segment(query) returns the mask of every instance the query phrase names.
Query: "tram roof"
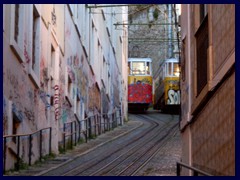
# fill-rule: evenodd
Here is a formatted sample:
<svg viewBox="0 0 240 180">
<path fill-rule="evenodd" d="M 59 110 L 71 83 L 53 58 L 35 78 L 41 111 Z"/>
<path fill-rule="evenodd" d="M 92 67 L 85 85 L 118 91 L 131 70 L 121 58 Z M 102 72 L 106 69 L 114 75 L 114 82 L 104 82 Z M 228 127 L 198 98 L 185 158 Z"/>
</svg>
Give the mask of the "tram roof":
<svg viewBox="0 0 240 180">
<path fill-rule="evenodd" d="M 179 62 L 179 60 L 175 58 L 169 58 L 171 59 L 166 59 L 165 62 Z"/>
<path fill-rule="evenodd" d="M 139 62 L 143 61 L 148 62 L 152 62 L 152 59 L 150 58 L 128 58 L 128 62 L 132 62 L 130 61 L 135 62 Z"/>
</svg>

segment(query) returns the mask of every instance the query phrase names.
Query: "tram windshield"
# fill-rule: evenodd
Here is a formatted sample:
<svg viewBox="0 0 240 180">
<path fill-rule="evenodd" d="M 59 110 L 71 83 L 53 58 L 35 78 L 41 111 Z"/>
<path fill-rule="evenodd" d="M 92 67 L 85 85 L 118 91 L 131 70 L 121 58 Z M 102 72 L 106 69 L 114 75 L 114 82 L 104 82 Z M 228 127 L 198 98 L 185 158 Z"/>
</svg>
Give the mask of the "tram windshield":
<svg viewBox="0 0 240 180">
<path fill-rule="evenodd" d="M 173 63 L 173 76 L 179 77 L 180 76 L 180 72 L 179 65 L 178 63 Z"/>
<path fill-rule="evenodd" d="M 151 64 L 150 62 L 140 61 L 136 61 L 131 62 L 128 62 L 128 73 L 131 75 L 151 75 Z"/>
<path fill-rule="evenodd" d="M 166 68 L 165 70 L 166 76 L 170 76 L 171 77 L 176 76 L 174 77 L 179 77 L 180 73 L 180 68 L 178 62 L 167 62 L 165 68 Z"/>
</svg>

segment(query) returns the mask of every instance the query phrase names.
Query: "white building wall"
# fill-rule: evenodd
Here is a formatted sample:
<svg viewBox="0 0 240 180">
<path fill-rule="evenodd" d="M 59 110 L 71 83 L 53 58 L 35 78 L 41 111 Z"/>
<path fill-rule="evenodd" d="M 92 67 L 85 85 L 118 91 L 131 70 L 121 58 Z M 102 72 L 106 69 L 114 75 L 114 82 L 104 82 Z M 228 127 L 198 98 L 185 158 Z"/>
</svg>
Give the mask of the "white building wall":
<svg viewBox="0 0 240 180">
<path fill-rule="evenodd" d="M 127 90 L 121 82 L 124 78 L 125 87 L 127 83 L 125 70 L 126 64 L 127 50 L 123 50 L 127 45 L 127 39 L 120 41 L 118 37 L 123 35 L 123 31 L 115 31 L 113 24 L 115 17 L 106 15 L 106 21 L 102 14 L 91 14 L 89 8 L 84 4 L 74 4 L 68 5 L 64 4 L 52 5 L 50 4 L 34 5 L 20 5 L 19 41 L 14 40 L 14 29 L 15 5 L 4 5 L 3 38 L 4 49 L 3 62 L 4 110 L 3 114 L 4 120 L 4 135 L 31 133 L 45 127 L 52 126 L 52 152 L 59 153 L 59 147 L 63 145 L 63 138 L 64 124 L 76 120 L 76 118 L 80 120 L 87 116 L 97 112 L 99 113 L 103 112 L 103 107 L 107 107 L 107 112 L 111 112 L 115 107 L 120 108 L 122 103 L 126 109 L 126 102 Z M 34 18 L 33 17 L 33 11 L 37 12 L 36 38 L 35 42 L 36 54 L 36 63 L 32 62 L 33 57 L 32 52 L 34 42 L 32 38 Z M 36 161 L 39 157 L 39 143 L 36 135 L 33 139 L 33 152 L 32 163 Z M 23 140 L 23 146 L 20 153 L 23 160 L 28 161 L 28 140 Z M 44 134 L 43 150 L 44 154 L 48 154 L 49 146 L 49 132 L 46 130 Z M 8 150 L 6 169 L 12 168 L 16 159 L 16 155 L 10 154 Z M 13 143 L 9 140 L 7 144 L 7 150 L 11 149 L 16 154 L 16 143 Z M 13 112 L 18 120 L 16 129 L 14 131 Z M 109 12 L 114 8 L 104 8 L 104 11 Z M 124 116 L 127 117 L 127 111 L 124 111 Z M 106 27 L 108 27 L 110 35 L 108 33 Z M 101 9 L 96 10 L 101 12 Z M 114 54 L 113 46 L 115 50 Z"/>
</svg>

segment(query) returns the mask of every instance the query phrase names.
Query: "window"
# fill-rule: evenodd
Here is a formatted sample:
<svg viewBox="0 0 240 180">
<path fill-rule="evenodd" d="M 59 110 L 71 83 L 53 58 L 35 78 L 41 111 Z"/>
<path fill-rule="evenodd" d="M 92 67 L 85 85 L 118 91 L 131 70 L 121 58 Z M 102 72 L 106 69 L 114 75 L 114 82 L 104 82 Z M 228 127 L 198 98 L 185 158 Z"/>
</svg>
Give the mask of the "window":
<svg viewBox="0 0 240 180">
<path fill-rule="evenodd" d="M 33 7 L 33 21 L 32 38 L 32 69 L 35 70 L 36 70 L 37 62 L 37 52 L 38 48 L 37 50 L 39 43 L 40 45 L 39 37 L 40 31 L 39 27 L 40 21 L 40 16 L 37 11 L 34 5 Z"/>
<path fill-rule="evenodd" d="M 128 73 L 129 75 L 132 74 L 131 69 L 131 62 L 128 62 Z"/>
<path fill-rule="evenodd" d="M 25 62 L 24 51 L 24 12 L 24 5 L 20 4 L 12 4 L 11 7 L 11 18 L 10 37 L 10 45 L 15 54 L 20 62 L 20 63 Z"/>
<path fill-rule="evenodd" d="M 15 6 L 15 17 L 14 26 L 15 24 L 14 31 L 14 40 L 17 42 L 19 42 L 19 26 L 20 22 L 19 21 L 20 12 L 19 8 L 20 10 L 20 6 L 21 5 L 17 4 Z"/>
<path fill-rule="evenodd" d="M 101 11 L 104 21 L 106 20 L 105 14 L 103 8 Z"/>
<path fill-rule="evenodd" d="M 54 67 L 55 63 L 55 50 L 53 46 L 51 46 L 51 63 L 50 61 L 51 65 L 51 67 L 54 71 L 54 69 L 55 65 Z"/>
<path fill-rule="evenodd" d="M 146 74 L 150 75 L 151 73 L 151 71 L 150 62 L 147 62 L 146 65 Z"/>
<path fill-rule="evenodd" d="M 198 96 L 207 83 L 207 52 L 209 44 L 208 29 L 208 19 L 207 16 L 201 24 L 195 35 L 196 41 L 196 55 L 197 73 L 196 71 L 197 79 L 197 94 Z"/>
<path fill-rule="evenodd" d="M 40 26 L 41 20 L 39 12 L 36 7 L 37 6 L 33 5 L 32 14 L 32 27 L 31 31 L 32 33 L 31 44 L 32 48 L 30 52 L 31 52 L 31 59 L 29 63 L 30 68 L 29 72 L 30 78 L 34 84 L 38 87 L 39 87 L 40 82 L 39 77 L 40 79 L 40 44 L 41 46 L 40 39 Z"/>
<path fill-rule="evenodd" d="M 5 30 L 5 12 L 6 4 L 3 4 L 3 33 Z"/>
<path fill-rule="evenodd" d="M 76 106 L 76 113 L 79 119 L 80 117 L 81 119 L 81 103 L 79 94 L 77 94 L 77 98 L 75 99 L 77 99 Z M 80 118 L 79 120 L 81 120 Z"/>
<path fill-rule="evenodd" d="M 172 76 L 172 63 L 167 63 L 168 71 L 168 76 Z"/>
<path fill-rule="evenodd" d="M 180 73 L 179 64 L 177 63 L 173 63 L 173 76 L 179 77 Z"/>
<path fill-rule="evenodd" d="M 186 78 L 185 71 L 185 65 L 186 67 L 185 60 L 186 57 L 185 52 L 186 42 L 186 38 L 184 38 L 182 42 L 181 51 L 181 60 L 180 58 L 181 62 L 180 60 L 181 66 L 181 77 L 182 81 L 185 81 L 185 76 Z"/>
<path fill-rule="evenodd" d="M 132 62 L 132 72 L 133 74 L 144 75 L 145 73 L 145 62 Z"/>
<path fill-rule="evenodd" d="M 199 15 L 200 19 L 200 23 L 202 23 L 207 14 L 207 5 L 205 4 L 200 4 L 200 8 L 199 12 L 200 10 Z"/>
<path fill-rule="evenodd" d="M 68 96 L 71 97 L 72 83 L 72 81 L 70 77 L 68 75 Z"/>
</svg>

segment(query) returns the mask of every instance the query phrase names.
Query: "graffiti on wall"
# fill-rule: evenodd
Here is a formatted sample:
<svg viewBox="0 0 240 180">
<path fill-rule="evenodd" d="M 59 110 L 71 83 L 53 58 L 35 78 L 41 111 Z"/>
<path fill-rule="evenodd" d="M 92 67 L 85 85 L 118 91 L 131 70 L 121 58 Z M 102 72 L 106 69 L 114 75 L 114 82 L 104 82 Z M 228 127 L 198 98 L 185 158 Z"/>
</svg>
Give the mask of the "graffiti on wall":
<svg viewBox="0 0 240 180">
<path fill-rule="evenodd" d="M 112 101 L 113 105 L 118 107 L 120 103 L 119 98 L 120 91 L 118 87 L 119 87 L 119 72 L 116 62 L 114 65 L 113 63 L 112 73 L 114 78 L 112 79 L 113 91 Z"/>
<path fill-rule="evenodd" d="M 3 134 L 5 134 L 5 130 L 9 129 L 8 128 L 8 124 L 7 121 L 8 119 L 6 110 L 7 102 L 4 95 L 3 96 Z"/>
<path fill-rule="evenodd" d="M 180 90 L 174 91 L 176 90 L 171 89 L 169 90 L 168 91 L 168 97 L 167 104 L 173 105 L 174 104 L 180 104 Z"/>
<path fill-rule="evenodd" d="M 48 74 L 48 70 L 45 64 L 46 64 L 46 61 L 44 56 L 42 56 L 40 62 L 40 84 L 41 88 L 47 87 L 48 79 L 49 81 Z"/>
<path fill-rule="evenodd" d="M 50 108 L 51 106 L 48 99 L 51 97 L 51 96 L 44 91 L 43 90 L 39 90 L 38 93 L 40 98 L 44 104 L 45 106 L 45 108 Z"/>
<path fill-rule="evenodd" d="M 60 97 L 59 91 L 59 87 L 60 86 L 56 85 L 54 87 L 55 94 L 54 92 L 53 103 L 54 109 L 55 119 L 56 121 L 59 120 L 60 116 L 60 111 L 59 102 L 60 104 L 59 99 L 59 95 Z"/>
<path fill-rule="evenodd" d="M 109 101 L 107 96 L 105 92 L 105 90 L 106 89 L 102 88 L 101 93 L 102 107 L 103 113 L 108 113 L 109 109 Z"/>
<path fill-rule="evenodd" d="M 152 77 L 148 76 L 150 77 L 133 76 L 135 77 L 129 77 L 128 82 L 129 82 L 128 87 L 128 102 L 133 103 L 152 103 Z"/>
<path fill-rule="evenodd" d="M 137 84 L 129 84 L 128 87 L 128 102 L 131 103 L 151 103 L 152 101 L 152 86 L 149 84 L 139 83 L 135 83 Z"/>
<path fill-rule="evenodd" d="M 27 45 L 28 47 L 27 42 L 27 41 L 25 38 L 24 43 L 24 54 L 23 52 L 26 61 L 21 63 L 22 66 L 25 73 L 27 74 L 28 70 L 27 67 L 28 69 L 28 64 L 29 64 L 31 60 L 29 55 L 27 51 Z M 27 35 L 25 32 L 25 37 L 27 37 Z"/>
<path fill-rule="evenodd" d="M 79 69 L 77 72 L 77 77 L 79 81 L 78 81 L 77 85 L 81 94 L 81 98 L 85 101 L 86 101 L 88 88 L 88 75 L 89 67 L 87 63 L 86 62 L 86 58 L 85 60 L 83 54 L 81 57 L 81 61 Z"/>
<path fill-rule="evenodd" d="M 21 122 L 22 122 L 24 118 L 24 114 L 21 109 L 18 108 L 14 102 L 12 105 L 12 111 L 17 118 L 18 121 Z"/>
<path fill-rule="evenodd" d="M 67 65 L 73 68 L 79 68 L 80 64 L 79 58 L 77 54 L 73 56 L 70 56 L 67 60 Z"/>
<path fill-rule="evenodd" d="M 24 114 L 26 119 L 30 121 L 34 122 L 34 112 L 31 110 L 26 109 L 28 108 L 24 108 Z"/>
<path fill-rule="evenodd" d="M 55 11 L 55 7 L 53 7 L 53 12 L 52 10 L 51 15 L 52 25 L 54 25 L 55 26 L 57 22 L 57 17 Z"/>
<path fill-rule="evenodd" d="M 182 86 L 181 93 L 181 113 L 184 117 L 187 113 L 188 111 L 188 100 L 189 90 L 189 86 L 186 84 L 183 85 L 182 83 L 181 88 Z"/>
<path fill-rule="evenodd" d="M 98 89 L 95 84 L 90 87 L 89 88 L 89 110 L 92 110 L 92 112 L 95 108 L 100 111 L 100 93 Z"/>
</svg>

